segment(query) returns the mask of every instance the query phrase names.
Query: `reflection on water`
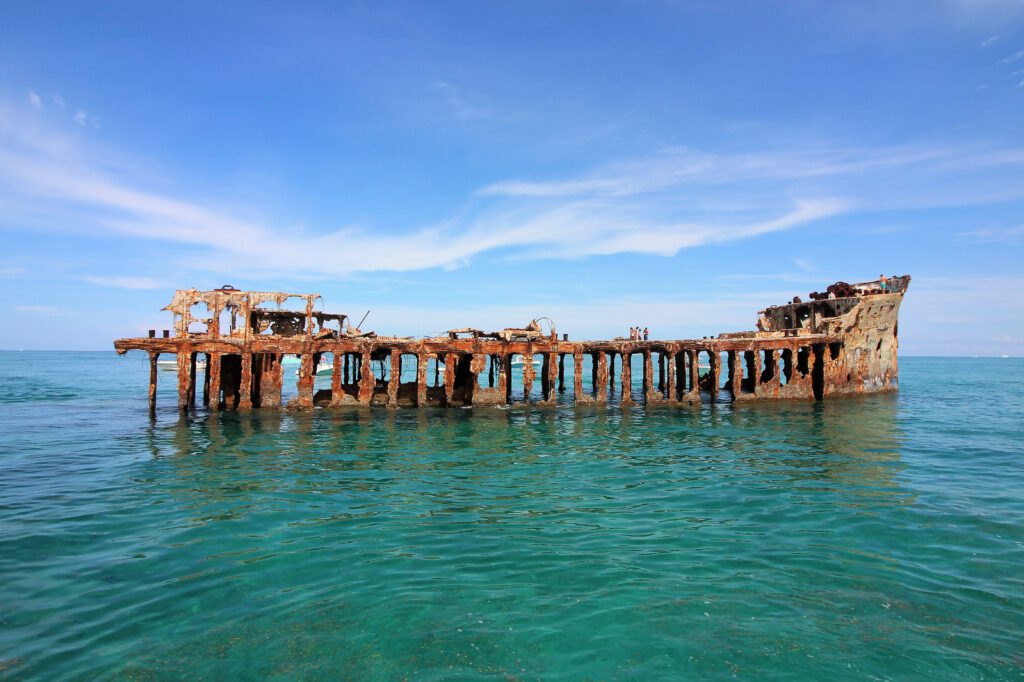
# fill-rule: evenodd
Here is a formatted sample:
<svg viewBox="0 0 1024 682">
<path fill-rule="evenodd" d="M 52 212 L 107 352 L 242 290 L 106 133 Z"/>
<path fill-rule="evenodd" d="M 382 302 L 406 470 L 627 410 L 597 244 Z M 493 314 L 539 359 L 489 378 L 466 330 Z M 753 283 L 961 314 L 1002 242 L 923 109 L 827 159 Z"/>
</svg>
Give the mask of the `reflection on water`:
<svg viewBox="0 0 1024 682">
<path fill-rule="evenodd" d="M 41 401 L 30 385 L 0 418 L 9 436 L 0 479 L 0 603 L 7 604 L 0 636 L 0 670 L 24 677 L 173 677 L 452 678 L 637 679 L 716 676 L 874 677 L 1004 675 L 1018 667 L 1024 597 L 1014 569 L 1024 560 L 1022 473 L 1008 458 L 1019 456 L 1019 408 L 949 412 L 941 387 L 974 370 L 906 362 L 902 394 L 836 402 L 619 408 L 365 410 L 202 414 L 181 422 L 171 400 L 152 423 L 129 375 L 137 368 L 104 357 L 79 359 L 71 376 L 101 384 L 97 400 Z M 945 381 L 914 383 L 935 370 Z M 32 383 L 32 372 L 19 365 L 21 379 Z"/>
</svg>

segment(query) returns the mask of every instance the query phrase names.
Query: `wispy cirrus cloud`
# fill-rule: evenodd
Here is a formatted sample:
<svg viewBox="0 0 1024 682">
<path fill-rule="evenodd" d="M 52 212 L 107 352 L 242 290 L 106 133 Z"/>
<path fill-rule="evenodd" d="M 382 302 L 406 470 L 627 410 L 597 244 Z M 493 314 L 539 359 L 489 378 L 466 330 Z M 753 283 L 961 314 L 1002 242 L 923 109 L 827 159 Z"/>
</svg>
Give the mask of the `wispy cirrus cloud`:
<svg viewBox="0 0 1024 682">
<path fill-rule="evenodd" d="M 98 276 L 89 275 L 82 277 L 83 281 L 96 285 L 128 289 L 155 289 L 164 286 L 161 282 L 151 277 L 139 276 Z"/>
<path fill-rule="evenodd" d="M 478 105 L 471 104 L 457 86 L 447 81 L 439 81 L 434 84 L 434 90 L 440 94 L 443 100 L 456 118 L 467 121 L 477 119 L 490 118 L 492 115 L 490 111 Z"/>
<path fill-rule="evenodd" d="M 489 183 L 452 210 L 453 219 L 434 225 L 415 225 L 388 234 L 360 225 L 303 229 L 269 220 L 244 219 L 230 209 L 192 201 L 141 183 L 132 171 L 107 162 L 100 168 L 75 140 L 49 132 L 39 122 L 14 122 L 14 116 L 0 116 L 0 196 L 48 207 L 65 204 L 99 237 L 116 236 L 176 243 L 181 253 L 175 265 L 213 273 L 282 273 L 316 277 L 338 277 L 360 272 L 401 271 L 462 266 L 482 254 L 495 253 L 514 258 L 580 258 L 627 253 L 670 256 L 685 248 L 745 239 L 792 229 L 844 213 L 998 201 L 1024 196 L 1024 150 L 987 147 L 908 147 L 886 148 L 811 147 L 727 154 L 673 147 L 646 157 L 611 163 L 573 176 L 540 180 L 525 178 Z M 140 289 L 156 283 L 146 278 L 88 276 L 91 283 Z M 987 174 L 996 167 L 1002 170 L 1002 182 L 993 184 Z"/>
<path fill-rule="evenodd" d="M 18 313 L 32 315 L 57 315 L 66 313 L 65 309 L 47 305 L 19 305 L 14 307 L 14 311 Z"/>
<path fill-rule="evenodd" d="M 1024 50 L 1014 53 L 1000 60 L 997 64 L 1008 64 L 1013 63 L 1023 58 L 1024 58 Z"/>
<path fill-rule="evenodd" d="M 989 227 L 958 233 L 957 237 L 964 240 L 971 241 L 991 243 L 999 243 L 1013 245 L 1024 243 L 1024 225 L 1017 225 L 1009 227 Z"/>
</svg>

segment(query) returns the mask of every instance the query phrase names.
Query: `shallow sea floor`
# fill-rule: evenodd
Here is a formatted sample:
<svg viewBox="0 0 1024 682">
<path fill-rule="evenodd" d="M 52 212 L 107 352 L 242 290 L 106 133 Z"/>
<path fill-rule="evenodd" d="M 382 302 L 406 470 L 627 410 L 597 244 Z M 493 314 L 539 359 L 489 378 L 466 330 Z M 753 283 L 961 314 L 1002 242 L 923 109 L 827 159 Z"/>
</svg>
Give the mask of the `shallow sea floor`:
<svg viewBox="0 0 1024 682">
<path fill-rule="evenodd" d="M 900 394 L 813 404 L 707 405 L 697 408 L 416 409 L 206 414 L 178 420 L 173 373 L 161 373 L 159 416 L 150 422 L 146 402 L 147 362 L 142 354 L 5 352 L 0 361 L 0 679 L 443 679 L 645 680 L 716 677 L 813 679 L 1021 679 L 1024 670 L 1024 360 L 902 358 Z"/>
</svg>

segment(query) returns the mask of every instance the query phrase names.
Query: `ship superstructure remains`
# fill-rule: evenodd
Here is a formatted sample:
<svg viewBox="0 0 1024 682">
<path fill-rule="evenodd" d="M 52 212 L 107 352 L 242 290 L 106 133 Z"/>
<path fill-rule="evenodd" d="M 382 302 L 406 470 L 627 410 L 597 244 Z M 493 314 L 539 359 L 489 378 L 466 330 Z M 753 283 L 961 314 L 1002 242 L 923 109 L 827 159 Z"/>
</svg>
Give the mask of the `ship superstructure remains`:
<svg viewBox="0 0 1024 682">
<path fill-rule="evenodd" d="M 465 327 L 431 338 L 389 337 L 359 330 L 346 315 L 315 310 L 319 294 L 243 291 L 226 286 L 213 291 L 179 290 L 166 309 L 174 314 L 173 333 L 115 340 L 118 354 L 140 349 L 150 355 L 149 405 L 155 411 L 158 361 L 161 353 L 177 356 L 178 406 L 183 411 L 195 408 L 200 387 L 203 405 L 212 411 L 281 408 L 286 356 L 298 356 L 297 396 L 286 406 L 296 408 L 362 406 L 468 406 L 521 404 L 554 405 L 566 388 L 566 364 L 571 362 L 572 398 L 576 404 L 605 403 L 617 395 L 618 403 L 698 404 L 727 397 L 734 401 L 793 399 L 811 400 L 895 390 L 898 384 L 898 313 L 910 276 L 856 284 L 835 283 L 824 293 L 758 312 L 757 329 L 698 340 L 639 340 L 571 341 L 558 335 L 551 322 L 489 332 Z M 332 355 L 331 388 L 314 391 L 317 369 L 326 353 Z M 642 356 L 641 393 L 633 392 L 632 356 Z M 584 356 L 590 356 L 591 381 L 584 391 Z M 521 373 L 521 385 L 513 401 L 513 373 Z M 285 305 L 297 299 L 302 306 L 291 310 Z"/>
</svg>

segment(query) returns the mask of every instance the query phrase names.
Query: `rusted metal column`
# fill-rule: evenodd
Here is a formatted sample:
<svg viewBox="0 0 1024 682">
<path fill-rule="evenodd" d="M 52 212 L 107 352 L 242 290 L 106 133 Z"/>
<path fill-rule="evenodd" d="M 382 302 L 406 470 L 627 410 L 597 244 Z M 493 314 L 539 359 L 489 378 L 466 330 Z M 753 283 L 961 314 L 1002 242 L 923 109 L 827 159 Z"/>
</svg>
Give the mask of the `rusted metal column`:
<svg viewBox="0 0 1024 682">
<path fill-rule="evenodd" d="M 716 351 L 708 351 L 709 358 L 710 394 L 713 403 L 717 399 L 720 388 L 720 354 Z"/>
<path fill-rule="evenodd" d="M 665 374 L 666 367 L 665 366 L 665 354 L 663 350 L 658 352 L 659 357 L 658 372 L 658 386 L 657 390 L 661 392 L 665 390 L 665 383 L 666 379 Z"/>
<path fill-rule="evenodd" d="M 549 369 L 551 360 L 550 353 L 542 353 L 542 364 L 540 377 L 541 379 L 541 397 L 540 402 L 546 402 L 550 399 L 551 390 L 550 373 Z"/>
<path fill-rule="evenodd" d="M 560 352 L 558 362 L 558 392 L 565 392 L 565 383 L 564 379 L 565 367 L 565 354 Z"/>
<path fill-rule="evenodd" d="M 781 364 L 780 351 L 774 349 L 766 350 L 766 359 L 768 359 L 768 353 L 770 353 L 770 360 L 773 364 L 773 376 L 770 385 L 774 394 L 777 395 L 781 389 Z"/>
<path fill-rule="evenodd" d="M 217 411 L 221 409 L 221 352 L 213 352 L 209 354 L 209 358 L 207 366 L 209 375 L 209 409 L 212 411 Z"/>
<path fill-rule="evenodd" d="M 445 358 L 444 354 L 437 354 L 434 358 L 435 360 L 434 387 L 438 387 L 440 384 L 440 367 Z"/>
<path fill-rule="evenodd" d="M 299 377 L 297 381 L 297 396 L 296 403 L 299 407 L 306 408 L 311 408 L 313 404 L 312 401 L 313 388 L 315 376 L 314 353 L 302 352 L 299 373 Z"/>
<path fill-rule="evenodd" d="M 546 361 L 546 368 L 548 380 L 548 389 L 547 400 L 552 403 L 557 402 L 556 385 L 558 378 L 558 357 L 557 353 L 545 353 Z"/>
<path fill-rule="evenodd" d="M 416 404 L 421 407 L 427 405 L 427 365 L 431 355 L 421 353 L 417 355 L 417 372 L 416 376 L 417 390 Z"/>
<path fill-rule="evenodd" d="M 191 349 L 179 351 L 177 356 L 178 368 L 178 404 L 179 410 L 183 412 L 187 411 L 189 403 L 189 395 L 191 386 L 190 379 L 190 363 Z"/>
<path fill-rule="evenodd" d="M 360 377 L 358 387 L 358 403 L 365 405 L 370 405 L 372 400 L 375 384 L 375 378 L 373 374 L 371 363 L 371 354 L 367 348 L 361 355 L 360 372 Z"/>
<path fill-rule="evenodd" d="M 591 360 L 591 392 L 596 396 L 598 389 L 598 352 L 589 353 Z"/>
<path fill-rule="evenodd" d="M 687 351 L 689 361 L 690 383 L 690 391 L 699 401 L 699 353 L 695 350 Z"/>
<path fill-rule="evenodd" d="M 662 366 L 666 369 L 667 373 L 665 384 L 666 384 L 667 401 L 671 402 L 677 402 L 676 389 L 676 358 L 675 353 L 669 353 L 666 359 L 663 354 Z"/>
<path fill-rule="evenodd" d="M 603 351 L 598 351 L 597 356 L 595 378 L 595 395 L 597 402 L 602 403 L 607 402 L 608 392 L 608 378 L 609 374 L 607 353 Z"/>
<path fill-rule="evenodd" d="M 342 354 L 338 350 L 334 350 L 332 356 L 332 363 L 333 367 L 331 381 L 331 399 L 330 406 L 333 407 L 341 406 L 343 399 L 344 391 L 342 387 L 342 366 L 344 363 L 344 373 L 348 375 L 348 359 L 347 354 Z"/>
<path fill-rule="evenodd" d="M 494 388 L 495 384 L 495 367 L 497 360 L 495 355 L 488 355 L 488 384 L 489 388 Z"/>
<path fill-rule="evenodd" d="M 281 362 L 284 354 L 274 353 L 261 354 L 258 360 L 261 364 L 260 381 L 260 408 L 277 408 L 281 407 L 283 379 L 283 366 Z"/>
<path fill-rule="evenodd" d="M 650 402 L 650 396 L 653 379 L 653 371 L 651 353 L 649 348 L 643 349 L 643 380 L 642 384 L 644 399 L 645 403 Z"/>
<path fill-rule="evenodd" d="M 523 355 L 523 377 L 524 399 L 524 403 L 529 403 L 535 376 L 535 369 L 533 363 L 533 354 L 531 349 L 528 349 Z"/>
<path fill-rule="evenodd" d="M 208 406 L 210 401 L 209 402 L 211 371 L 211 353 L 204 353 L 205 359 L 204 377 L 202 401 L 204 406 Z"/>
<path fill-rule="evenodd" d="M 346 384 L 350 383 L 350 354 L 346 352 L 347 353 L 343 353 L 343 363 L 344 367 L 343 382 Z"/>
<path fill-rule="evenodd" d="M 456 371 L 456 356 L 452 352 L 445 355 L 445 375 L 444 379 L 445 395 L 445 401 L 446 405 L 452 405 L 453 401 L 454 384 Z"/>
<path fill-rule="evenodd" d="M 252 365 L 253 357 L 252 353 L 244 349 L 241 356 L 241 373 L 238 409 L 252 409 L 251 391 L 252 387 Z"/>
<path fill-rule="evenodd" d="M 631 391 L 632 386 L 631 365 L 631 354 L 625 352 L 622 354 L 621 373 L 621 400 L 622 404 L 628 404 L 632 402 Z"/>
<path fill-rule="evenodd" d="M 400 381 L 401 367 L 401 352 L 396 349 L 392 349 L 390 353 L 390 373 L 387 392 L 387 405 L 390 407 L 397 407 L 397 398 Z"/>
<path fill-rule="evenodd" d="M 158 363 L 159 353 L 150 353 L 150 370 L 148 396 L 149 402 L 149 409 L 151 416 L 155 416 L 156 406 L 157 387 L 158 375 Z"/>
<path fill-rule="evenodd" d="M 189 384 L 190 388 L 188 397 L 189 407 L 194 408 L 196 404 L 196 390 L 197 368 L 197 363 L 198 353 L 190 352 L 189 356 L 190 360 L 189 369 Z"/>
<path fill-rule="evenodd" d="M 576 403 L 585 402 L 582 387 L 582 371 L 583 361 L 582 352 L 578 350 L 573 354 L 574 362 L 574 399 Z"/>
<path fill-rule="evenodd" d="M 479 376 L 484 370 L 488 361 L 488 356 L 485 354 L 473 353 L 470 358 L 470 374 L 468 383 L 464 388 L 464 403 L 467 405 L 473 405 L 475 398 L 475 394 L 479 385 Z"/>
<path fill-rule="evenodd" d="M 754 374 L 752 380 L 753 393 L 755 394 L 759 393 L 761 376 L 763 371 L 763 366 L 761 354 L 756 348 L 754 351 Z"/>
<path fill-rule="evenodd" d="M 738 396 L 742 394 L 743 362 L 742 351 L 737 351 L 733 350 L 728 352 L 728 357 L 730 377 L 730 388 L 733 400 Z"/>
<path fill-rule="evenodd" d="M 686 361 L 686 351 L 678 350 L 673 355 L 674 372 L 676 378 L 675 393 L 674 398 L 679 401 L 685 398 L 687 392 L 686 387 L 688 372 Z"/>
<path fill-rule="evenodd" d="M 510 379 L 512 370 L 511 360 L 511 355 L 507 354 L 500 355 L 500 361 L 498 377 L 498 389 L 503 398 L 505 405 L 510 404 L 511 400 L 511 383 Z"/>
<path fill-rule="evenodd" d="M 616 352 L 609 352 L 608 385 L 610 395 L 614 393 L 615 379 L 615 362 Z"/>
</svg>

